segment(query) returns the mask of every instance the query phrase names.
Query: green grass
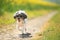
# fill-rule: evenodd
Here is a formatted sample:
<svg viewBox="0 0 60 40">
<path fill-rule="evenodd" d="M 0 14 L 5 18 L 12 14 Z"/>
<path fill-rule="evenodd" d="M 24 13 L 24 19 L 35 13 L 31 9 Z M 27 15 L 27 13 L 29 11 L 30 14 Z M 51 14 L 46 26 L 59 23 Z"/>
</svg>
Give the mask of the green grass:
<svg viewBox="0 0 60 40">
<path fill-rule="evenodd" d="M 50 21 L 50 24 L 48 28 L 44 33 L 44 39 L 42 40 L 60 40 L 60 12 L 54 16 Z"/>
<path fill-rule="evenodd" d="M 14 12 L 20 9 L 25 10 L 32 10 L 30 11 L 35 10 L 42 10 L 40 9 L 50 10 L 50 9 L 54 10 L 58 9 L 58 6 L 48 6 L 47 4 L 47 6 L 39 4 L 35 4 L 25 3 L 27 4 L 23 4 L 17 5 L 18 4 L 10 5 L 12 4 L 7 4 L 8 6 L 4 8 L 5 11 Z"/>
<path fill-rule="evenodd" d="M 14 22 L 13 15 L 10 13 L 4 13 L 4 15 L 0 16 L 0 27 L 2 25 L 3 26 L 7 24 L 10 24 Z"/>
<path fill-rule="evenodd" d="M 14 12 L 21 9 L 22 10 L 31 10 L 29 11 L 36 10 L 43 10 L 41 9 L 50 10 L 55 10 L 59 9 L 59 6 L 51 6 L 39 4 L 34 4 L 28 3 L 30 2 L 23 4 L 25 3 L 19 4 L 21 5 L 16 4 L 12 4 L 11 2 L 6 3 L 8 4 L 4 3 L 2 4 L 4 5 L 0 4 L 4 7 L 1 7 L 0 12 L 0 16 L 4 11 L 13 12 Z M 8 5 L 8 6 L 7 7 L 7 5 Z"/>
</svg>

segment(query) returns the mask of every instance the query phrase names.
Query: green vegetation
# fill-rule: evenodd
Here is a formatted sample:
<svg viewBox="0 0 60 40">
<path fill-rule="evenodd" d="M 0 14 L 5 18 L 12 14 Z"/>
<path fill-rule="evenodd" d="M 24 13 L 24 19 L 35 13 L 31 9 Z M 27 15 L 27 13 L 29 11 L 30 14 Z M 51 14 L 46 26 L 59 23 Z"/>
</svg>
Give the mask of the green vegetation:
<svg viewBox="0 0 60 40">
<path fill-rule="evenodd" d="M 17 4 L 12 1 L 2 0 L 4 1 L 0 0 L 0 15 L 4 13 L 5 11 L 10 12 L 14 12 L 21 9 L 24 10 L 30 10 L 30 11 L 34 10 L 38 10 L 45 9 L 46 10 L 47 9 L 48 10 L 53 9 L 54 10 L 60 8 L 57 6 L 51 6 L 39 4 L 32 4 L 28 2 L 20 4 L 20 5 Z"/>
<path fill-rule="evenodd" d="M 14 21 L 13 16 L 14 15 L 10 14 L 5 13 L 4 15 L 0 16 L 0 26 L 2 26 L 3 24 L 3 26 L 7 24 L 13 23 Z"/>
<path fill-rule="evenodd" d="M 24 4 L 17 5 L 17 4 L 12 5 L 8 5 L 7 9 L 4 11 L 14 12 L 20 9 L 25 10 L 31 10 L 29 11 L 36 10 L 42 10 L 40 9 L 50 10 L 50 9 L 54 10 L 58 9 L 58 6 L 46 6 L 37 4 L 33 4 L 28 3 Z"/>
<path fill-rule="evenodd" d="M 53 17 L 50 21 L 50 24 L 48 28 L 44 33 L 44 40 L 60 40 L 60 11 L 58 14 Z"/>
<path fill-rule="evenodd" d="M 17 11 L 21 9 L 21 10 L 25 10 L 27 12 L 28 16 L 29 19 L 33 18 L 37 16 L 41 16 L 46 14 L 50 11 L 48 10 L 55 10 L 59 9 L 59 6 L 51 6 L 39 4 L 32 4 L 32 2 L 30 3 L 31 2 L 27 2 L 23 3 L 24 2 L 21 0 L 20 1 L 22 1 L 22 3 L 19 4 L 16 4 L 19 3 L 19 1 L 19 0 L 17 2 L 17 3 L 14 2 L 14 0 L 0 0 L 0 26 L 3 25 L 14 23 L 13 14 Z M 36 1 L 37 0 L 35 0 L 35 1 Z M 37 3 L 38 3 L 38 2 L 37 1 Z M 41 12 L 41 10 L 42 10 L 42 11 Z"/>
</svg>

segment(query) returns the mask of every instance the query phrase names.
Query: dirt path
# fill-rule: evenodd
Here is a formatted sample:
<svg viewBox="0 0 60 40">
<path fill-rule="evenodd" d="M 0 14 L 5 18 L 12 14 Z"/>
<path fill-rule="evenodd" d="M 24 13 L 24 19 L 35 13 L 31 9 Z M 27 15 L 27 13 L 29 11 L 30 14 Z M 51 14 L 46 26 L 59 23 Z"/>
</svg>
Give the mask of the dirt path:
<svg viewBox="0 0 60 40">
<path fill-rule="evenodd" d="M 48 14 L 47 15 L 36 18 L 35 19 L 29 20 L 28 21 L 26 24 L 27 29 L 28 31 L 27 32 L 31 33 L 33 37 L 36 33 L 43 31 L 42 30 L 41 28 L 43 28 L 43 25 L 51 19 L 56 13 L 57 12 L 52 12 Z M 7 30 L 5 33 L 0 33 L 0 40 L 21 40 L 19 39 L 24 40 L 30 40 L 30 38 L 22 39 L 17 35 L 20 34 L 20 30 L 19 32 L 18 30 L 14 28 L 14 29 L 8 32 Z M 10 26 L 14 26 L 16 25 L 12 25 Z M 4 28 L 4 30 L 5 30 L 5 29 Z"/>
</svg>

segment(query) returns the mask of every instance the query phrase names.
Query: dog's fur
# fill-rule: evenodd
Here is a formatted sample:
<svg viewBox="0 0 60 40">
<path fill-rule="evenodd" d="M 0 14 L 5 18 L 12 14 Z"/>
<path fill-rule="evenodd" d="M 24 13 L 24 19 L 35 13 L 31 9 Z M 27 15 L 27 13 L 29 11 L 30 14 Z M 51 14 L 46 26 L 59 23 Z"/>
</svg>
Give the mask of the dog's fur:
<svg viewBox="0 0 60 40">
<path fill-rule="evenodd" d="M 28 16 L 24 13 L 22 12 L 21 11 L 19 15 L 19 12 L 17 12 L 14 16 L 15 21 L 16 19 L 18 29 L 20 30 L 21 27 L 21 30 L 25 30 L 23 29 L 24 27 L 24 21 L 27 17 Z"/>
</svg>

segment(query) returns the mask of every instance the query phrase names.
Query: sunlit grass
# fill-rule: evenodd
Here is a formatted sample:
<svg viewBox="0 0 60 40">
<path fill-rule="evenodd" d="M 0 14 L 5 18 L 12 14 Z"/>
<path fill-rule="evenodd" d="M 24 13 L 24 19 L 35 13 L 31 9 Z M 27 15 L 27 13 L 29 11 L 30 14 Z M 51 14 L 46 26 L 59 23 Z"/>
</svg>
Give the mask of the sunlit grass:
<svg viewBox="0 0 60 40">
<path fill-rule="evenodd" d="M 48 28 L 44 33 L 44 40 L 60 40 L 60 12 L 58 13 L 50 20 L 50 24 Z"/>
<path fill-rule="evenodd" d="M 12 13 L 10 14 L 9 12 L 5 12 L 4 15 L 3 14 L 0 18 L 0 25 L 4 25 L 9 24 L 15 22 L 13 21 L 13 17 Z"/>
<path fill-rule="evenodd" d="M 33 18 L 44 15 L 48 14 L 49 11 L 45 10 L 35 10 L 31 11 L 26 11 L 28 15 L 29 20 L 30 19 Z"/>
</svg>

